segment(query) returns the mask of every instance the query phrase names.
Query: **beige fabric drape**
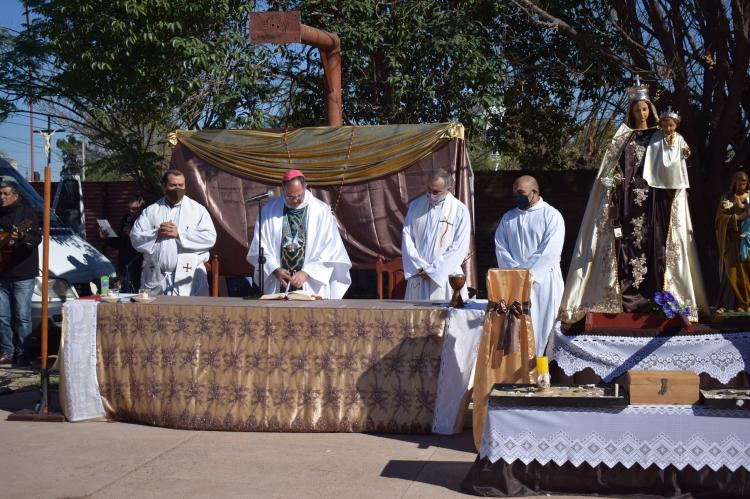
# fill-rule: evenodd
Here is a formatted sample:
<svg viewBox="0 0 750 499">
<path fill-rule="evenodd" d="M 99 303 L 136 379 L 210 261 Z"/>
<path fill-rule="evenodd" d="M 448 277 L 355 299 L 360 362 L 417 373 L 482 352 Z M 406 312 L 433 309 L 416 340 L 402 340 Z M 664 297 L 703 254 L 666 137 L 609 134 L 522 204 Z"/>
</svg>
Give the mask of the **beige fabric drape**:
<svg viewBox="0 0 750 499">
<path fill-rule="evenodd" d="M 447 309 L 424 304 L 363 300 L 353 301 L 260 303 L 229 299 L 218 300 L 189 298 L 184 306 L 162 298 L 151 304 L 100 304 L 97 329 L 98 378 L 106 412 L 110 417 L 147 424 L 193 430 L 430 433 Z"/>
<path fill-rule="evenodd" d="M 473 176 L 465 142 L 459 139 L 438 141 L 438 148 L 399 171 L 364 182 L 320 186 L 312 185 L 310 189 L 314 195 L 331 206 L 339 224 L 340 231 L 354 270 L 373 270 L 378 255 L 393 258 L 400 256 L 402 227 L 409 201 L 424 193 L 428 174 L 438 168 L 448 169 L 456 179 L 455 196 L 468 207 L 473 220 Z M 178 143 L 172 154 L 171 166 L 185 172 L 187 195 L 207 207 L 217 231 L 217 243 L 211 253 L 219 256 L 222 275 L 247 276 L 251 271 L 245 259 L 249 242 L 252 238 L 259 207 L 257 203 L 244 204 L 245 198 L 271 190 L 280 195 L 280 181 L 259 181 L 228 171 L 203 159 L 182 143 Z M 468 285 L 476 288 L 476 260 L 472 235 L 469 257 L 464 265 Z M 384 127 L 395 133 L 399 128 L 395 127 Z M 299 133 L 314 133 L 302 128 Z"/>
<path fill-rule="evenodd" d="M 536 383 L 535 345 L 533 327 L 530 314 L 520 315 L 520 348 L 518 352 L 508 351 L 497 347 L 503 343 L 502 336 L 507 316 L 488 309 L 485 317 L 483 335 L 481 339 L 477 356 L 473 394 L 473 435 L 476 448 L 480 448 L 483 429 L 486 419 L 488 399 L 494 383 Z M 532 280 L 528 269 L 489 269 L 487 277 L 488 300 L 491 304 L 504 300 L 509 307 L 513 302 L 528 303 L 531 295 Z"/>
<path fill-rule="evenodd" d="M 397 173 L 441 147 L 446 141 L 464 138 L 463 125 L 456 123 L 433 124 L 323 127 L 312 127 L 280 132 L 257 130 L 213 130 L 191 131 L 177 130 L 169 137 L 172 144 L 182 143 L 200 158 L 225 171 L 264 183 L 280 183 L 284 172 L 291 167 L 303 170 L 309 183 L 319 186 L 358 183 Z"/>
</svg>

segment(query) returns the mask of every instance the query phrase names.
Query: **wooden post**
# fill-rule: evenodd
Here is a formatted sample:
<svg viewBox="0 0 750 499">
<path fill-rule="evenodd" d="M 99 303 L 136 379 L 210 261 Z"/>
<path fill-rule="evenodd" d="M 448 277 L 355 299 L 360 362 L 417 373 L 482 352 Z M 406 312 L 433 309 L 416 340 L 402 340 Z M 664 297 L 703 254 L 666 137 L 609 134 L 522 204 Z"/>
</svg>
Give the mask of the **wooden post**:
<svg viewBox="0 0 750 499">
<path fill-rule="evenodd" d="M 219 262 L 218 255 L 214 254 L 211 262 L 212 280 L 212 297 L 219 297 Z"/>
<path fill-rule="evenodd" d="M 14 421 L 36 421 L 61 422 L 65 420 L 62 414 L 49 412 L 49 374 L 48 361 L 49 285 L 49 256 L 50 234 L 51 184 L 51 137 L 57 130 L 51 129 L 51 119 L 48 115 L 48 122 L 47 129 L 39 131 L 45 139 L 45 145 L 47 156 L 47 160 L 44 172 L 44 184 L 43 237 L 42 279 L 41 328 L 41 362 L 40 401 L 37 411 L 23 410 L 10 414 L 7 420 Z"/>
</svg>

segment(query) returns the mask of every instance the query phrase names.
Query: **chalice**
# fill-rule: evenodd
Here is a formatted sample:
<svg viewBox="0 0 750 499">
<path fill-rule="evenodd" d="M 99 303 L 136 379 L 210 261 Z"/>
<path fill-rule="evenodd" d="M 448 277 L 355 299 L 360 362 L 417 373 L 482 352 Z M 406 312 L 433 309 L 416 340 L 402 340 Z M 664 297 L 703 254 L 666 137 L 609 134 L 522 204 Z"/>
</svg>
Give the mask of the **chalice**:
<svg viewBox="0 0 750 499">
<path fill-rule="evenodd" d="M 463 274 L 450 274 L 449 277 L 449 284 L 453 290 L 453 294 L 450 302 L 448 307 L 457 308 L 464 308 L 464 302 L 461 295 L 461 291 L 466 281 L 466 276 Z"/>
</svg>

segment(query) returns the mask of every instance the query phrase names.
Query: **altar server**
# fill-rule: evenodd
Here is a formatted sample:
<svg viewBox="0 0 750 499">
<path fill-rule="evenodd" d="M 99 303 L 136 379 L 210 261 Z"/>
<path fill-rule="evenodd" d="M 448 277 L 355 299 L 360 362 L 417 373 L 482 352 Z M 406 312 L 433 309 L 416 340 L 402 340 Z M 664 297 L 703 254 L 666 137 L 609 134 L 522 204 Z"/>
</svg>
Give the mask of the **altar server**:
<svg viewBox="0 0 750 499">
<path fill-rule="evenodd" d="M 543 356 L 551 333 L 561 327 L 557 317 L 564 287 L 560 266 L 560 261 L 565 232 L 564 221 L 560 213 L 541 198 L 538 184 L 534 178 L 529 176 L 521 176 L 514 182 L 513 191 L 516 207 L 504 214 L 495 232 L 495 248 L 499 268 L 525 268 L 531 271 L 533 281 L 531 297 L 531 315 L 535 336 L 537 356 Z"/>
<path fill-rule="evenodd" d="M 327 204 L 317 198 L 307 189 L 305 177 L 301 171 L 293 169 L 286 172 L 282 181 L 282 196 L 273 200 L 262 208 L 262 221 L 256 220 L 254 233 L 247 257 L 248 262 L 254 267 L 256 282 L 260 276 L 258 227 L 262 224 L 262 244 L 266 261 L 263 266 L 265 294 L 297 290 L 301 290 L 324 298 L 341 299 L 351 284 L 350 271 L 351 263 L 342 241 L 336 220 Z"/>
<path fill-rule="evenodd" d="M 450 301 L 453 292 L 447 278 L 452 274 L 463 274 L 462 265 L 469 251 L 471 232 L 471 222 L 468 208 L 448 191 L 453 185 L 453 178 L 445 169 L 438 169 L 433 172 L 428 180 L 426 193 L 410 203 L 404 223 L 401 246 L 404 272 L 407 283 L 405 299 Z M 465 300 L 468 296 L 466 286 L 460 291 Z"/>
<path fill-rule="evenodd" d="M 164 197 L 146 208 L 134 223 L 130 236 L 133 248 L 144 255 L 141 285 L 152 294 L 208 296 L 209 290 L 206 270 L 204 264 L 209 258 L 209 252 L 216 240 L 216 232 L 211 218 L 207 210 L 201 205 L 185 195 L 185 178 L 181 171 L 169 169 L 162 177 L 161 181 Z"/>
</svg>

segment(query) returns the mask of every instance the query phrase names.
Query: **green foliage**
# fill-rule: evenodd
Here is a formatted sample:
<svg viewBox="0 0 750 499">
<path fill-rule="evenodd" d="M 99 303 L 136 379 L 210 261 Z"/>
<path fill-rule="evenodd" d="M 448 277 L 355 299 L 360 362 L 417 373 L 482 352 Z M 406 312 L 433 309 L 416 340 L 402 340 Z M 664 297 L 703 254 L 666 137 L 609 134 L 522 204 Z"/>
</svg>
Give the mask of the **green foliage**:
<svg viewBox="0 0 750 499">
<path fill-rule="evenodd" d="M 470 137 L 485 126 L 486 116 L 491 108 L 500 105 L 502 97 L 503 67 L 488 32 L 498 12 L 497 2 L 477 0 L 457 2 L 426 0 L 386 3 L 375 0 L 312 0 L 301 2 L 277 2 L 272 5 L 286 10 L 300 9 L 304 24 L 337 33 L 342 41 L 343 104 L 345 120 L 357 124 L 417 123 L 429 122 L 460 121 L 466 126 Z M 281 67 L 302 68 L 291 77 L 295 92 L 288 110 L 290 123 L 296 126 L 321 123 L 323 116 L 322 74 L 316 51 L 286 51 Z"/>
<path fill-rule="evenodd" d="M 7 95 L 0 113 L 31 99 L 91 138 L 94 146 L 108 153 L 100 159 L 103 169 L 119 172 L 148 183 L 156 179 L 163 159 L 162 146 L 166 133 L 178 127 L 193 128 L 243 126 L 259 126 L 263 114 L 256 111 L 264 95 L 259 60 L 264 49 L 249 46 L 247 39 L 247 12 L 253 5 L 237 0 L 29 0 L 33 15 L 30 28 L 14 37 L 3 35 L 0 57 L 0 89 Z"/>
</svg>

